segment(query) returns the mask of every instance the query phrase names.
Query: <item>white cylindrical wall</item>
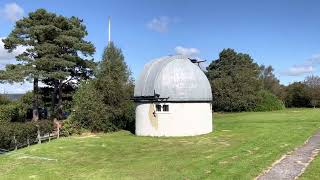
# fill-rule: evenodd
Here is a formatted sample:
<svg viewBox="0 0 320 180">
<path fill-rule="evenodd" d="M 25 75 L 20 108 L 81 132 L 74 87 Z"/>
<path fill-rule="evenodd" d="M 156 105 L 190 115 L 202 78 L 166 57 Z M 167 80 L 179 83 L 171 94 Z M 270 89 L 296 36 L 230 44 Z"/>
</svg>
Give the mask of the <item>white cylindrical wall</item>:
<svg viewBox="0 0 320 180">
<path fill-rule="evenodd" d="M 211 104 L 206 102 L 200 103 L 190 102 L 192 103 L 138 103 L 136 109 L 136 135 L 145 136 L 191 136 L 204 134 L 212 132 L 213 129 L 212 124 L 212 115 Z M 162 111 L 157 113 L 155 106 L 157 104 L 164 105 L 169 105 L 169 111 L 167 112 Z"/>
</svg>

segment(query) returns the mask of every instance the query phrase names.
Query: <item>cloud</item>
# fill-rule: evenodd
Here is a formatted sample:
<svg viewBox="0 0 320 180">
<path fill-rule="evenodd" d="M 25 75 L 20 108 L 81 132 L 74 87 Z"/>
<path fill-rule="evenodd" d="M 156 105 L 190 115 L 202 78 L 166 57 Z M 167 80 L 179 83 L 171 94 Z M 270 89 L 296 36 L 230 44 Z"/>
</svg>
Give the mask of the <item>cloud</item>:
<svg viewBox="0 0 320 180">
<path fill-rule="evenodd" d="M 302 64 L 296 65 L 295 65 L 291 67 L 287 70 L 282 73 L 283 74 L 289 76 L 300 76 L 306 74 L 314 73 L 316 70 L 316 68 L 319 64 L 320 66 L 320 54 L 314 54 L 316 55 L 312 55 L 311 58 L 305 60 Z"/>
<path fill-rule="evenodd" d="M 172 24 L 176 23 L 180 20 L 177 18 L 172 18 L 165 16 L 162 16 L 154 18 L 152 20 L 147 23 L 147 26 L 150 30 L 162 33 L 167 32 L 169 28 L 169 25 Z"/>
<path fill-rule="evenodd" d="M 4 9 L 3 7 L 0 11 L 1 12 L 1 16 L 2 16 L 6 19 L 12 22 L 14 22 L 23 16 L 24 12 L 23 8 L 21 8 L 18 4 L 14 3 L 8 3 L 10 4 L 5 4 Z"/>
<path fill-rule="evenodd" d="M 176 46 L 178 47 L 175 47 L 175 50 L 176 54 L 188 56 L 194 56 L 199 54 L 201 52 L 196 48 L 188 48 L 180 46 Z"/>
<path fill-rule="evenodd" d="M 320 54 L 316 54 L 311 57 L 312 58 L 307 59 L 306 64 L 315 65 L 316 65 L 320 64 Z"/>
<path fill-rule="evenodd" d="M 294 65 L 294 66 L 290 68 L 286 71 L 284 73 L 285 75 L 290 76 L 298 76 L 306 74 L 313 73 L 315 71 L 315 67 L 311 65 Z"/>
<path fill-rule="evenodd" d="M 13 52 L 9 53 L 4 47 L 4 42 L 3 44 L 2 39 L 4 39 L 4 37 L 0 37 L 0 69 L 4 69 L 2 68 L 7 64 L 11 63 L 15 63 L 16 62 L 15 57 L 20 54 L 24 52 L 26 49 L 26 47 L 20 46 L 17 47 Z"/>
</svg>

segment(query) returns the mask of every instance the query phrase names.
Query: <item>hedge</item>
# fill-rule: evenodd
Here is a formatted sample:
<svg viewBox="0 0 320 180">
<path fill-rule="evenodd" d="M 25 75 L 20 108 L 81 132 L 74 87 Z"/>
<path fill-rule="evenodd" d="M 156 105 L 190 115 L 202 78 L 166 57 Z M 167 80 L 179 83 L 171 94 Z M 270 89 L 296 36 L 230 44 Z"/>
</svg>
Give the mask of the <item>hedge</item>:
<svg viewBox="0 0 320 180">
<path fill-rule="evenodd" d="M 20 117 L 19 113 L 19 109 L 17 105 L 13 103 L 12 104 L 2 105 L 0 105 L 0 122 L 10 122 L 19 121 Z"/>
<path fill-rule="evenodd" d="M 30 122 L 23 123 L 15 122 L 2 122 L 0 126 L 0 147 L 1 149 L 12 150 L 14 149 L 16 144 L 15 143 L 14 139 L 16 140 L 18 148 L 19 147 L 23 147 L 27 145 L 28 143 L 28 139 L 30 144 L 37 142 L 38 129 L 37 125 L 39 128 L 41 135 L 48 134 L 46 133 L 52 132 L 53 128 L 53 122 L 48 120 L 42 120 L 36 123 Z"/>
<path fill-rule="evenodd" d="M 257 104 L 254 110 L 255 111 L 269 111 L 280 110 L 285 109 L 285 107 L 284 103 L 273 94 L 271 92 L 265 91 L 260 91 L 259 93 L 260 99 Z"/>
</svg>

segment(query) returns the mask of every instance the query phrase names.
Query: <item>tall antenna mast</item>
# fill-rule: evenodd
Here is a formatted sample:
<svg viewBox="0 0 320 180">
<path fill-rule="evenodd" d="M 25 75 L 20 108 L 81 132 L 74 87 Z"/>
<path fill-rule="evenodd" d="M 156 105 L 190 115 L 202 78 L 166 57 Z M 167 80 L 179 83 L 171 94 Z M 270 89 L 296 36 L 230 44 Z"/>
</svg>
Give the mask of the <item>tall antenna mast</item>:
<svg viewBox="0 0 320 180">
<path fill-rule="evenodd" d="M 110 44 L 111 40 L 111 20 L 109 15 L 108 20 L 108 46 Z"/>
</svg>

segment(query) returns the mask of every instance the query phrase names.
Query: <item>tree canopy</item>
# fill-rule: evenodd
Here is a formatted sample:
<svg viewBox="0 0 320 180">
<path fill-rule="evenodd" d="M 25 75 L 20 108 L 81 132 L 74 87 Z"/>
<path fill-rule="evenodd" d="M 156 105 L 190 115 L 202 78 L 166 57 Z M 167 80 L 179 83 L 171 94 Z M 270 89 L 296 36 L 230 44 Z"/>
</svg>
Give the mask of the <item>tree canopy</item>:
<svg viewBox="0 0 320 180">
<path fill-rule="evenodd" d="M 93 44 L 83 39 L 87 34 L 86 28 L 81 19 L 74 17 L 69 18 L 51 13 L 43 9 L 38 9 L 22 19 L 17 21 L 14 28 L 7 38 L 3 40 L 5 48 L 10 52 L 14 50 L 17 46 L 23 46 L 27 49 L 21 54 L 16 57 L 18 64 L 13 64 L 7 65 L 5 70 L 1 72 L 1 79 L 10 82 L 21 82 L 25 80 L 33 81 L 33 99 L 34 119 L 37 120 L 38 112 L 38 93 L 39 95 L 38 84 L 39 79 L 45 84 L 54 88 L 52 95 L 52 110 L 53 114 L 59 109 L 61 114 L 62 98 L 62 86 L 70 82 L 77 82 L 81 79 L 86 79 L 92 75 L 92 69 L 94 65 L 93 61 L 86 58 L 90 56 L 96 51 Z"/>
<path fill-rule="evenodd" d="M 310 98 L 310 102 L 313 107 L 320 107 L 320 77 L 318 76 L 311 75 L 311 76 L 306 77 L 305 81 L 304 79 L 304 84 L 307 86 L 308 90 L 308 94 Z"/>
<path fill-rule="evenodd" d="M 258 93 L 262 88 L 262 84 L 259 78 L 260 73 L 260 69 L 259 67 L 248 54 L 238 53 L 231 49 L 225 49 L 219 54 L 219 58 L 213 61 L 212 62 L 207 69 L 207 73 L 209 80 L 211 84 L 213 97 L 213 106 L 214 110 L 221 111 L 242 111 L 253 110 L 259 97 Z"/>
<path fill-rule="evenodd" d="M 72 117 L 72 121 L 80 123 L 82 127 L 90 129 L 93 131 L 106 131 L 104 132 L 114 131 L 120 129 L 134 130 L 134 107 L 133 103 L 130 99 L 133 93 L 133 81 L 131 78 L 131 74 L 124 60 L 124 57 L 120 49 L 118 48 L 111 42 L 104 51 L 101 61 L 96 71 L 95 79 L 82 84 L 79 90 L 74 97 L 74 111 Z"/>
</svg>

